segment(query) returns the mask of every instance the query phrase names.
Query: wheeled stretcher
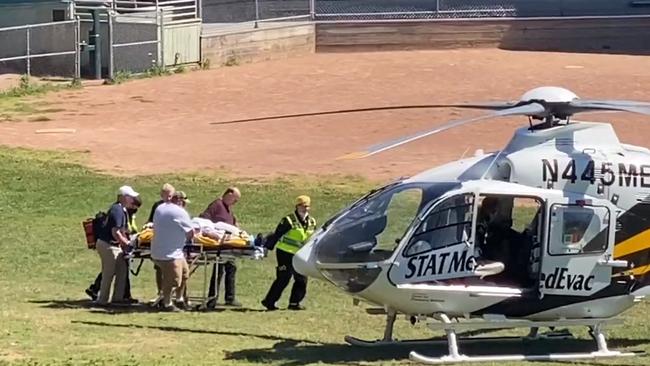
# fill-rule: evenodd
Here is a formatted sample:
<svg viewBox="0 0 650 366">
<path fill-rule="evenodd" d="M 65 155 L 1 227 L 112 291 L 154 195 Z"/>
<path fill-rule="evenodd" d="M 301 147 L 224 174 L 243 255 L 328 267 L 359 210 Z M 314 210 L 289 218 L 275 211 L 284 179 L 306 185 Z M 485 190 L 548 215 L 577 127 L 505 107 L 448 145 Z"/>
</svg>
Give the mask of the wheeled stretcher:
<svg viewBox="0 0 650 366">
<path fill-rule="evenodd" d="M 261 260 L 267 256 L 267 248 L 255 244 L 254 240 L 244 232 L 237 230 L 237 232 L 225 231 L 219 240 L 200 234 L 196 236 L 184 246 L 184 252 L 189 268 L 189 275 L 188 284 L 184 298 L 194 304 L 198 310 L 206 309 L 208 302 L 213 299 L 208 296 L 208 288 L 210 281 L 209 269 L 213 264 L 233 261 L 238 259 Z M 133 274 L 137 276 L 143 263 L 147 259 L 151 259 L 150 254 L 151 242 L 155 233 L 153 228 L 145 228 L 131 238 L 131 245 L 133 250 L 130 254 L 132 260 L 140 259 L 137 269 Z M 199 268 L 203 269 L 202 288 L 199 296 L 188 296 L 190 280 Z"/>
</svg>

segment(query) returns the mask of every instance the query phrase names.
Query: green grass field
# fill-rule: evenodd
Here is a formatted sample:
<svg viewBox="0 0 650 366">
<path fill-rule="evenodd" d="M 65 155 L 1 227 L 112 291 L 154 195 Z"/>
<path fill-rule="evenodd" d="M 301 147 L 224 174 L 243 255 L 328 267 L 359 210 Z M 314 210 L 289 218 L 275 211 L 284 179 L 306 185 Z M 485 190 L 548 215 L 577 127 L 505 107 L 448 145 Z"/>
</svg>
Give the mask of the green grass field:
<svg viewBox="0 0 650 366">
<path fill-rule="evenodd" d="M 139 224 L 145 219 L 162 183 L 168 181 L 188 193 L 192 201 L 189 210 L 196 215 L 229 184 L 238 184 L 244 196 L 235 209 L 243 227 L 253 233 L 273 230 L 278 220 L 290 209 L 293 197 L 302 192 L 313 196 L 313 214 L 320 222 L 373 185 L 360 179 L 326 178 L 293 178 L 289 181 L 232 181 L 220 176 L 150 176 L 125 179 L 97 174 L 78 165 L 79 156 L 0 148 L 0 215 L 2 222 L 0 265 L 0 364 L 59 365 L 236 365 L 373 364 L 408 363 L 409 347 L 361 349 L 343 344 L 343 336 L 347 334 L 373 339 L 382 336 L 384 317 L 367 315 L 363 305 L 353 306 L 351 298 L 325 283 L 311 280 L 306 301 L 307 312 L 279 311 L 267 314 L 259 303 L 274 277 L 274 253 L 261 262 L 239 261 L 238 295 L 245 308 L 210 312 L 161 313 L 150 311 L 145 307 L 105 309 L 92 307 L 83 292 L 99 271 L 99 258 L 94 251 L 86 249 L 81 223 L 84 218 L 108 207 L 119 184 L 131 184 L 142 194 L 145 201 L 139 217 Z M 625 315 L 625 325 L 614 327 L 609 333 L 611 345 L 638 350 L 650 350 L 650 330 L 647 305 L 641 304 Z M 155 296 L 151 262 L 145 262 L 139 276 L 132 278 L 132 291 L 135 297 L 145 301 Z M 422 324 L 411 325 L 401 317 L 396 326 L 397 337 L 427 337 L 431 335 Z M 599 365 L 646 365 L 650 360 L 644 357 L 592 363 Z M 493 352 L 498 347 L 492 344 L 479 344 L 470 349 L 475 352 Z M 419 351 L 433 355 L 445 352 L 445 347 L 417 347 Z M 581 341 L 568 342 L 577 347 L 591 346 L 584 331 L 580 330 Z M 544 350 L 562 351 L 558 342 L 540 346 Z M 520 346 L 503 350 L 523 352 L 532 348 Z M 200 284 L 195 277 L 189 285 L 196 291 Z M 286 307 L 288 289 L 279 305 Z"/>
</svg>

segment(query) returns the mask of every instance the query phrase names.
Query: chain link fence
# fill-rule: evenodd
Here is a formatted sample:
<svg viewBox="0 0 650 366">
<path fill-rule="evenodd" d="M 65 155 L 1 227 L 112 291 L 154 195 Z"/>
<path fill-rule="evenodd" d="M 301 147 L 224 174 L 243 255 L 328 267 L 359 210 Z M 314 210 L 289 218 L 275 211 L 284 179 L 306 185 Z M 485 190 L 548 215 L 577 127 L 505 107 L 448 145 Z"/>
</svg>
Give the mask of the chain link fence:
<svg viewBox="0 0 650 366">
<path fill-rule="evenodd" d="M 276 20 L 286 18 L 302 17 L 308 18 L 310 9 L 310 0 L 202 0 L 202 19 L 204 23 L 236 23 L 251 22 L 263 20 Z"/>
<path fill-rule="evenodd" d="M 313 11 L 317 20 L 362 20 L 407 19 L 485 18 L 512 17 L 526 18 L 531 17 L 560 17 L 650 15 L 650 3 L 646 0 L 473 0 L 314 0 Z"/>
<path fill-rule="evenodd" d="M 90 44 L 93 22 L 87 18 L 78 20 L 0 28 L 0 74 L 7 73 L 24 74 L 30 76 L 55 76 L 75 78 L 92 77 L 94 73 L 91 53 L 84 47 Z M 105 11 L 100 18 L 99 26 L 100 54 L 103 75 L 112 78 L 116 72 L 141 73 L 163 65 L 161 31 L 162 12 L 144 15 L 109 15 Z"/>
<path fill-rule="evenodd" d="M 79 63 L 79 22 L 74 21 L 67 21 L 29 25 L 5 28 L 0 28 L 0 73 L 15 73 L 42 76 L 61 76 L 79 78 L 80 74 Z"/>
<path fill-rule="evenodd" d="M 517 15 L 512 1 L 508 0 L 242 0 L 203 0 L 202 7 L 202 19 L 204 23 L 237 23 L 280 19 L 312 16 L 318 20 L 359 19 L 413 19 L 471 17 L 500 17 Z"/>
<path fill-rule="evenodd" d="M 429 19 L 462 18 L 507 17 L 516 16 L 517 11 L 512 1 L 504 0 L 315 0 L 315 12 L 317 20 L 371 20 L 394 19 Z"/>
<path fill-rule="evenodd" d="M 111 48 L 109 67 L 109 77 L 113 78 L 116 72 L 140 73 L 164 66 L 162 47 L 162 28 L 163 17 L 158 13 L 154 12 L 147 14 L 111 16 L 110 20 L 109 33 Z"/>
<path fill-rule="evenodd" d="M 471 18 L 534 17 L 594 16 L 643 15 L 650 14 L 650 3 L 644 0 L 473 0 L 202 0 L 202 19 L 204 23 L 224 25 L 257 21 L 278 21 L 287 17 L 300 17 L 320 21 L 373 20 L 444 19 Z"/>
</svg>

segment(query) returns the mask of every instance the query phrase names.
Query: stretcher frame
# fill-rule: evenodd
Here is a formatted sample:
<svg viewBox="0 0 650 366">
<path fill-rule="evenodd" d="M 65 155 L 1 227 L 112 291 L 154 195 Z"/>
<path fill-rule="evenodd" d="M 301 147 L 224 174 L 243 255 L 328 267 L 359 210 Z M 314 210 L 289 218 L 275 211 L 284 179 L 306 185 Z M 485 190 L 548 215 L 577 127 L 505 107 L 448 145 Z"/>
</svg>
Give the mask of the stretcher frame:
<svg viewBox="0 0 650 366">
<path fill-rule="evenodd" d="M 208 295 L 208 289 L 209 283 L 208 272 L 209 266 L 216 264 L 229 262 L 237 259 L 246 258 L 253 260 L 261 260 L 267 256 L 267 250 L 265 249 L 260 253 L 259 248 L 264 248 L 258 246 L 238 247 L 228 246 L 225 242 L 225 235 L 216 247 L 210 246 L 208 248 L 202 243 L 191 242 L 186 244 L 183 250 L 189 269 L 187 285 L 189 281 L 200 267 L 203 267 L 203 284 L 200 297 L 194 296 L 188 296 L 188 290 L 189 286 L 186 286 L 183 297 L 186 301 L 199 303 L 192 307 L 197 310 L 204 310 L 208 309 L 208 304 L 212 299 L 216 300 L 217 295 L 210 297 Z M 150 248 L 136 248 L 131 254 L 131 259 L 141 259 L 136 271 L 131 273 L 137 276 L 145 259 L 149 259 L 153 262 L 150 256 Z M 156 307 L 162 299 L 159 296 L 151 305 Z"/>
</svg>

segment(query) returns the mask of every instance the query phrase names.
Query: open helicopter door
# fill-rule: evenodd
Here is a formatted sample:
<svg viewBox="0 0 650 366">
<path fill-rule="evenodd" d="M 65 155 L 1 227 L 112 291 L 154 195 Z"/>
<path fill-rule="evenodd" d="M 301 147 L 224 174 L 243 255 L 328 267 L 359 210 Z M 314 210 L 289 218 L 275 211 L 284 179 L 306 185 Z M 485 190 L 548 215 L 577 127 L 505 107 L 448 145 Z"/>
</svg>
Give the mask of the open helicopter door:
<svg viewBox="0 0 650 366">
<path fill-rule="evenodd" d="M 561 199 L 549 200 L 546 224 L 547 239 L 542 252 L 541 267 L 539 278 L 539 296 L 554 295 L 590 296 L 611 284 L 612 266 L 616 264 L 612 257 L 614 244 L 615 224 L 615 212 L 609 202 L 596 199 L 571 199 L 566 197 Z"/>
</svg>

